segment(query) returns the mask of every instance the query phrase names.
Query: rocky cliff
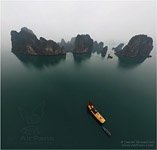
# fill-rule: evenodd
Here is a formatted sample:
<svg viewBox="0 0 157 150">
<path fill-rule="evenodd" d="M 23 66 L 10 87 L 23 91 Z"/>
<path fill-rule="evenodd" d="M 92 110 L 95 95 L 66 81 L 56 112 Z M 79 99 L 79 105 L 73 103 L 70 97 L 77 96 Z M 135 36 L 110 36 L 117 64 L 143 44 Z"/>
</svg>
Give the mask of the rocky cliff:
<svg viewBox="0 0 157 150">
<path fill-rule="evenodd" d="M 66 42 L 63 38 L 59 44 L 61 48 L 62 47 L 66 52 L 81 53 L 92 53 L 90 52 L 94 53 L 97 52 L 97 54 L 102 54 L 100 55 L 105 56 L 106 53 L 108 48 L 106 45 L 104 48 L 104 44 L 103 42 L 99 42 L 99 43 L 96 41 L 93 42 L 93 39 L 88 35 L 77 35 L 77 37 L 75 37 L 71 38 L 71 40 L 67 42 Z"/>
<path fill-rule="evenodd" d="M 126 46 L 121 50 L 120 51 L 116 51 L 115 54 L 119 57 L 135 58 L 142 57 L 149 57 L 149 55 L 151 51 L 153 48 L 153 42 L 152 38 L 147 36 L 148 35 L 139 34 L 141 35 L 136 35 L 130 39 L 130 40 Z"/>
<path fill-rule="evenodd" d="M 112 50 L 116 51 L 114 52 L 121 51 L 124 45 L 124 43 L 120 43 L 117 47 L 113 47 Z"/>
<path fill-rule="evenodd" d="M 94 41 L 93 46 L 92 52 L 94 53 L 97 52 L 97 54 L 101 54 L 102 57 L 105 57 L 106 54 L 108 49 L 108 46 L 105 46 L 104 48 L 104 43 L 103 42 L 99 42 L 99 43 L 96 41 Z"/>
<path fill-rule="evenodd" d="M 71 38 L 71 40 L 67 42 L 66 42 L 63 38 L 59 44 L 61 48 L 62 47 L 66 52 L 73 52 L 75 45 L 75 41 L 76 37 L 72 37 L 74 38 Z"/>
<path fill-rule="evenodd" d="M 75 40 L 75 46 L 73 52 L 74 53 L 81 53 L 79 54 L 84 53 L 91 53 L 92 51 L 93 43 L 93 39 L 91 39 L 91 37 L 87 34 L 85 35 L 77 35 L 76 39 Z"/>
<path fill-rule="evenodd" d="M 103 42 L 99 42 L 99 43 L 96 41 L 94 41 L 93 46 L 92 52 L 95 53 L 96 51 L 99 55 L 103 49 L 104 43 Z"/>
<path fill-rule="evenodd" d="M 25 27 L 23 27 L 20 32 L 15 31 L 11 31 L 12 51 L 12 52 L 17 54 L 36 55 L 65 55 L 67 51 L 68 52 L 72 52 L 75 54 L 82 54 L 87 53 L 96 52 L 104 57 L 106 54 L 108 48 L 106 45 L 104 48 L 104 43 L 102 42 L 93 41 L 93 39 L 88 34 L 76 35 L 78 36 L 72 38 L 71 41 L 66 42 L 63 38 L 60 43 L 56 43 L 55 41 L 51 40 L 47 40 L 41 36 L 39 40 L 34 33 L 29 29 Z M 153 42 L 152 38 L 147 36 L 147 35 L 140 34 L 135 36 L 131 38 L 127 45 L 123 48 L 124 44 L 122 43 L 115 48 L 112 48 L 115 50 L 115 54 L 120 58 L 124 57 L 127 58 L 149 57 L 149 55 L 153 47 Z"/>
<path fill-rule="evenodd" d="M 55 42 L 52 40 L 47 40 L 42 37 L 41 36 L 39 40 L 34 33 L 29 29 L 25 27 L 23 27 L 20 32 L 15 31 L 11 31 L 11 36 L 12 48 L 12 52 L 18 54 L 35 55 L 62 55 L 66 54 L 64 50 Z"/>
<path fill-rule="evenodd" d="M 105 57 L 108 49 L 108 46 L 107 46 L 103 47 L 103 48 L 101 52 L 101 56 L 104 57 Z"/>
</svg>

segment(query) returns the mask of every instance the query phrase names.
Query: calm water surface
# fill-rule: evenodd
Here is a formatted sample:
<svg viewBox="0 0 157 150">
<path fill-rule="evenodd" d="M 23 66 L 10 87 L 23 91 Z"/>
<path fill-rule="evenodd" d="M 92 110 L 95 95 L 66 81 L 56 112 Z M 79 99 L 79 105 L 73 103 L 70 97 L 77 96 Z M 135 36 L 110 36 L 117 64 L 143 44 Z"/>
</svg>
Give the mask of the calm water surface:
<svg viewBox="0 0 157 150">
<path fill-rule="evenodd" d="M 138 141 L 143 142 L 147 141 L 154 144 L 148 147 L 144 145 L 145 148 L 155 148 L 155 102 L 156 98 L 155 79 L 155 52 L 152 52 L 153 57 L 147 59 L 141 63 L 131 64 L 122 64 L 114 54 L 112 59 L 103 58 L 99 55 L 95 54 L 90 55 L 74 56 L 69 52 L 65 57 L 35 57 L 17 56 L 10 52 L 11 50 L 10 45 L 2 46 L 2 139 L 2 144 L 3 148 L 121 148 L 133 148 L 122 145 L 124 141 Z M 103 132 L 101 127 L 92 117 L 87 111 L 86 107 L 88 100 L 92 100 L 98 110 L 107 120 L 105 125 L 111 132 L 113 136 L 109 137 Z M 134 148 L 144 148 L 139 146 Z"/>
</svg>

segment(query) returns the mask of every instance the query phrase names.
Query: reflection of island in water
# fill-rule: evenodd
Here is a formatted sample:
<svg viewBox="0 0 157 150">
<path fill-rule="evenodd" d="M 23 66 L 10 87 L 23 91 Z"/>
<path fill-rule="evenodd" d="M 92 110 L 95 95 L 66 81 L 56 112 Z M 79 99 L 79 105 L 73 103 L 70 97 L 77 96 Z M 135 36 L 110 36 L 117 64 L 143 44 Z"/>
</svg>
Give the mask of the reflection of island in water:
<svg viewBox="0 0 157 150">
<path fill-rule="evenodd" d="M 73 54 L 74 61 L 76 64 L 80 64 L 84 61 L 87 61 L 85 60 L 90 59 L 91 55 L 91 53 L 87 53 L 85 54 Z"/>
<path fill-rule="evenodd" d="M 28 67 L 28 68 L 33 66 L 34 67 L 38 69 L 43 69 L 45 67 L 55 66 L 59 64 L 62 61 L 66 59 L 66 55 L 58 56 L 34 56 L 19 54 L 15 54 L 16 57 L 27 67 Z M 80 64 L 85 61 L 89 59 L 90 59 L 91 55 L 91 53 L 88 53 L 84 54 L 73 54 L 74 63 L 79 64 Z"/>
<path fill-rule="evenodd" d="M 118 60 L 118 66 L 119 68 L 128 69 L 134 68 L 141 64 L 142 63 L 147 59 L 147 57 L 143 57 L 133 58 L 129 58 L 121 57 L 123 58 L 119 57 Z"/>
<path fill-rule="evenodd" d="M 27 67 L 31 67 L 32 66 L 38 69 L 44 69 L 42 68 L 47 67 L 54 66 L 60 63 L 61 61 L 66 59 L 66 55 L 58 56 L 45 56 L 47 57 L 43 56 L 32 56 L 20 54 L 15 54 L 18 59 Z"/>
</svg>

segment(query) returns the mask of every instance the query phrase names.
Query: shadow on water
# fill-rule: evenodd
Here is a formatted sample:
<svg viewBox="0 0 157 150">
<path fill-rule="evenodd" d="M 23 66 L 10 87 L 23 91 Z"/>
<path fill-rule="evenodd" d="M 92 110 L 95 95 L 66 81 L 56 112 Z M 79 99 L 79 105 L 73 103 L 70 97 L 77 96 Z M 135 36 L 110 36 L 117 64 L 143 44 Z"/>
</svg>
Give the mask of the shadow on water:
<svg viewBox="0 0 157 150">
<path fill-rule="evenodd" d="M 91 55 L 91 53 L 88 53 L 84 54 L 73 54 L 74 62 L 77 64 L 81 64 L 82 62 L 87 60 L 90 59 Z"/>
<path fill-rule="evenodd" d="M 124 69 L 130 69 L 134 68 L 138 66 L 145 61 L 147 57 L 135 58 L 123 58 L 119 57 L 118 60 L 118 67 Z"/>
<path fill-rule="evenodd" d="M 48 67 L 55 66 L 61 62 L 61 61 L 66 59 L 66 55 L 58 56 L 31 56 L 20 54 L 15 54 L 16 56 L 25 66 L 29 68 L 33 66 L 34 67 L 40 70 L 44 68 L 44 67 Z"/>
</svg>

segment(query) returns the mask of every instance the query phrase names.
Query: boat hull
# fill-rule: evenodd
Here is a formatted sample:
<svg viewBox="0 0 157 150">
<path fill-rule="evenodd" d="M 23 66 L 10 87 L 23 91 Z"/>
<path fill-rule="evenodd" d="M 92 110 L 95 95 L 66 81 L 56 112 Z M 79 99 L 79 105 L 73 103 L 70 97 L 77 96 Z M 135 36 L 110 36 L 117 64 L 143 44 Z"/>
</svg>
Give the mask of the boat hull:
<svg viewBox="0 0 157 150">
<path fill-rule="evenodd" d="M 97 120 L 102 124 L 105 123 L 106 120 L 105 119 L 94 107 L 92 104 L 88 104 L 87 107 L 90 112 L 96 119 Z"/>
</svg>

